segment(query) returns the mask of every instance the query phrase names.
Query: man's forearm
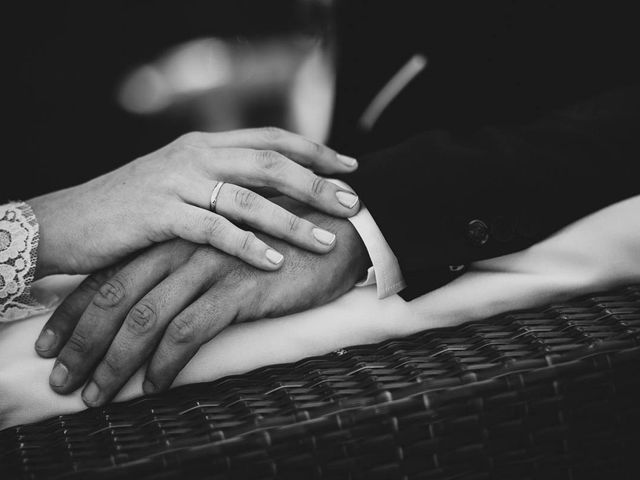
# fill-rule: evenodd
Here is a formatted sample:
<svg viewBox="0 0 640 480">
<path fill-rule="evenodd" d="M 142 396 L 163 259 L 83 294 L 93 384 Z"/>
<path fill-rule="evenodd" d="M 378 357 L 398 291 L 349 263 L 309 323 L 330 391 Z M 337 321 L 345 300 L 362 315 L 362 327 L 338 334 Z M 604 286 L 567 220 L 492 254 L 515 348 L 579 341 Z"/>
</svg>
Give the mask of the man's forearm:
<svg viewBox="0 0 640 480">
<path fill-rule="evenodd" d="M 640 155 L 638 137 L 640 130 L 640 101 L 638 89 L 634 87 L 606 94 L 583 104 L 547 116 L 531 125 L 507 127 L 486 127 L 471 135 L 459 137 L 444 131 L 428 132 L 393 148 L 361 158 L 360 170 L 343 178 L 354 189 L 367 206 L 398 259 L 409 288 L 402 293 L 405 298 L 412 298 L 456 278 L 471 261 L 498 256 L 523 249 L 544 238 L 561 227 L 598 209 L 638 192 L 637 180 L 632 173 Z"/>
</svg>

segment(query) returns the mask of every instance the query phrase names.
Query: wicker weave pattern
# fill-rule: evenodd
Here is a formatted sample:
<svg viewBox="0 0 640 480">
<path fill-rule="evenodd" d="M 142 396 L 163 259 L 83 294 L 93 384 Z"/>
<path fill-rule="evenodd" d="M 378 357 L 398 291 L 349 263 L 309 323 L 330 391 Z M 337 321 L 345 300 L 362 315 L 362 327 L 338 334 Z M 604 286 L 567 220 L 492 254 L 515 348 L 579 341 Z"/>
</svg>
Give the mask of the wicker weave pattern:
<svg viewBox="0 0 640 480">
<path fill-rule="evenodd" d="M 293 364 L 272 366 L 212 382 L 177 388 L 165 393 L 0 431 L 0 471 L 8 474 L 1 478 L 256 478 L 450 479 L 465 478 L 601 478 L 606 475 L 626 478 L 640 443 L 640 360 L 640 285 L 623 289 L 533 311 L 518 312 L 453 328 L 432 330 L 375 345 L 356 346 L 326 356 L 310 358 Z"/>
</svg>

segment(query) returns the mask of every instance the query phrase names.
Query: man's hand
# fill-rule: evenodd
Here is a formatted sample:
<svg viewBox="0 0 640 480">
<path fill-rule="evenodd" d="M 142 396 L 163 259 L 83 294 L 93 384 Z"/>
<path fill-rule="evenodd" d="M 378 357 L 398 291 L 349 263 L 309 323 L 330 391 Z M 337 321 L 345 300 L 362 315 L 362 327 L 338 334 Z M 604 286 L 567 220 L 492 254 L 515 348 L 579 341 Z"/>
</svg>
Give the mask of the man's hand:
<svg viewBox="0 0 640 480">
<path fill-rule="evenodd" d="M 101 405 L 113 398 L 134 372 L 149 359 L 143 390 L 148 393 L 168 388 L 176 376 L 202 345 L 231 323 L 285 315 L 329 302 L 349 290 L 364 275 L 368 261 L 366 250 L 354 228 L 348 221 L 309 211 L 298 205 L 295 213 L 337 233 L 336 249 L 324 256 L 302 250 L 275 239 L 267 239 L 286 253 L 283 268 L 276 272 L 260 271 L 235 258 L 209 247 L 176 240 L 153 247 L 122 267 L 99 273 L 88 278 L 59 306 L 45 326 L 36 344 L 36 351 L 43 357 L 59 356 L 50 377 L 51 388 L 60 393 L 68 393 L 80 387 L 92 375 L 82 394 L 88 406 Z"/>
</svg>

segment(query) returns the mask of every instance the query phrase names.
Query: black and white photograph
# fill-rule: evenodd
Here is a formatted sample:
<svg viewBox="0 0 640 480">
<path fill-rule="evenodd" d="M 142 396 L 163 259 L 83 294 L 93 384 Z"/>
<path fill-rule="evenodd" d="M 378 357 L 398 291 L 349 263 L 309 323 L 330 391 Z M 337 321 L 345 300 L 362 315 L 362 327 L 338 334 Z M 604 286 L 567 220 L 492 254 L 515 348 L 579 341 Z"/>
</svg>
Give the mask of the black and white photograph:
<svg viewBox="0 0 640 480">
<path fill-rule="evenodd" d="M 640 30 L 634 2 L 522 0 L 134 0 L 10 2 L 2 7 L 2 144 L 0 160 L 0 480 L 98 479 L 261 480 L 623 480 L 640 478 L 636 456 L 640 450 Z"/>
</svg>

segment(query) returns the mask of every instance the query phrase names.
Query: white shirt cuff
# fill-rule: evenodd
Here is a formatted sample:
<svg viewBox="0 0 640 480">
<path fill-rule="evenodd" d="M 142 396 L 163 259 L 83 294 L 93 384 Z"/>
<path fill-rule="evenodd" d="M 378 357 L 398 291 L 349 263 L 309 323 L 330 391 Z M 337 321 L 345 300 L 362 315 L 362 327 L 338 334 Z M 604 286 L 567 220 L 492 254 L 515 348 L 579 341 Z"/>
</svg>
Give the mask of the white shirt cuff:
<svg viewBox="0 0 640 480">
<path fill-rule="evenodd" d="M 362 201 L 359 213 L 348 219 L 352 224 L 360 236 L 366 248 L 372 263 L 367 272 L 367 277 L 355 286 L 377 285 L 378 298 L 384 298 L 403 290 L 406 286 L 398 261 L 372 216 Z M 339 180 L 328 179 L 341 187 L 353 191 L 349 186 Z"/>
</svg>

